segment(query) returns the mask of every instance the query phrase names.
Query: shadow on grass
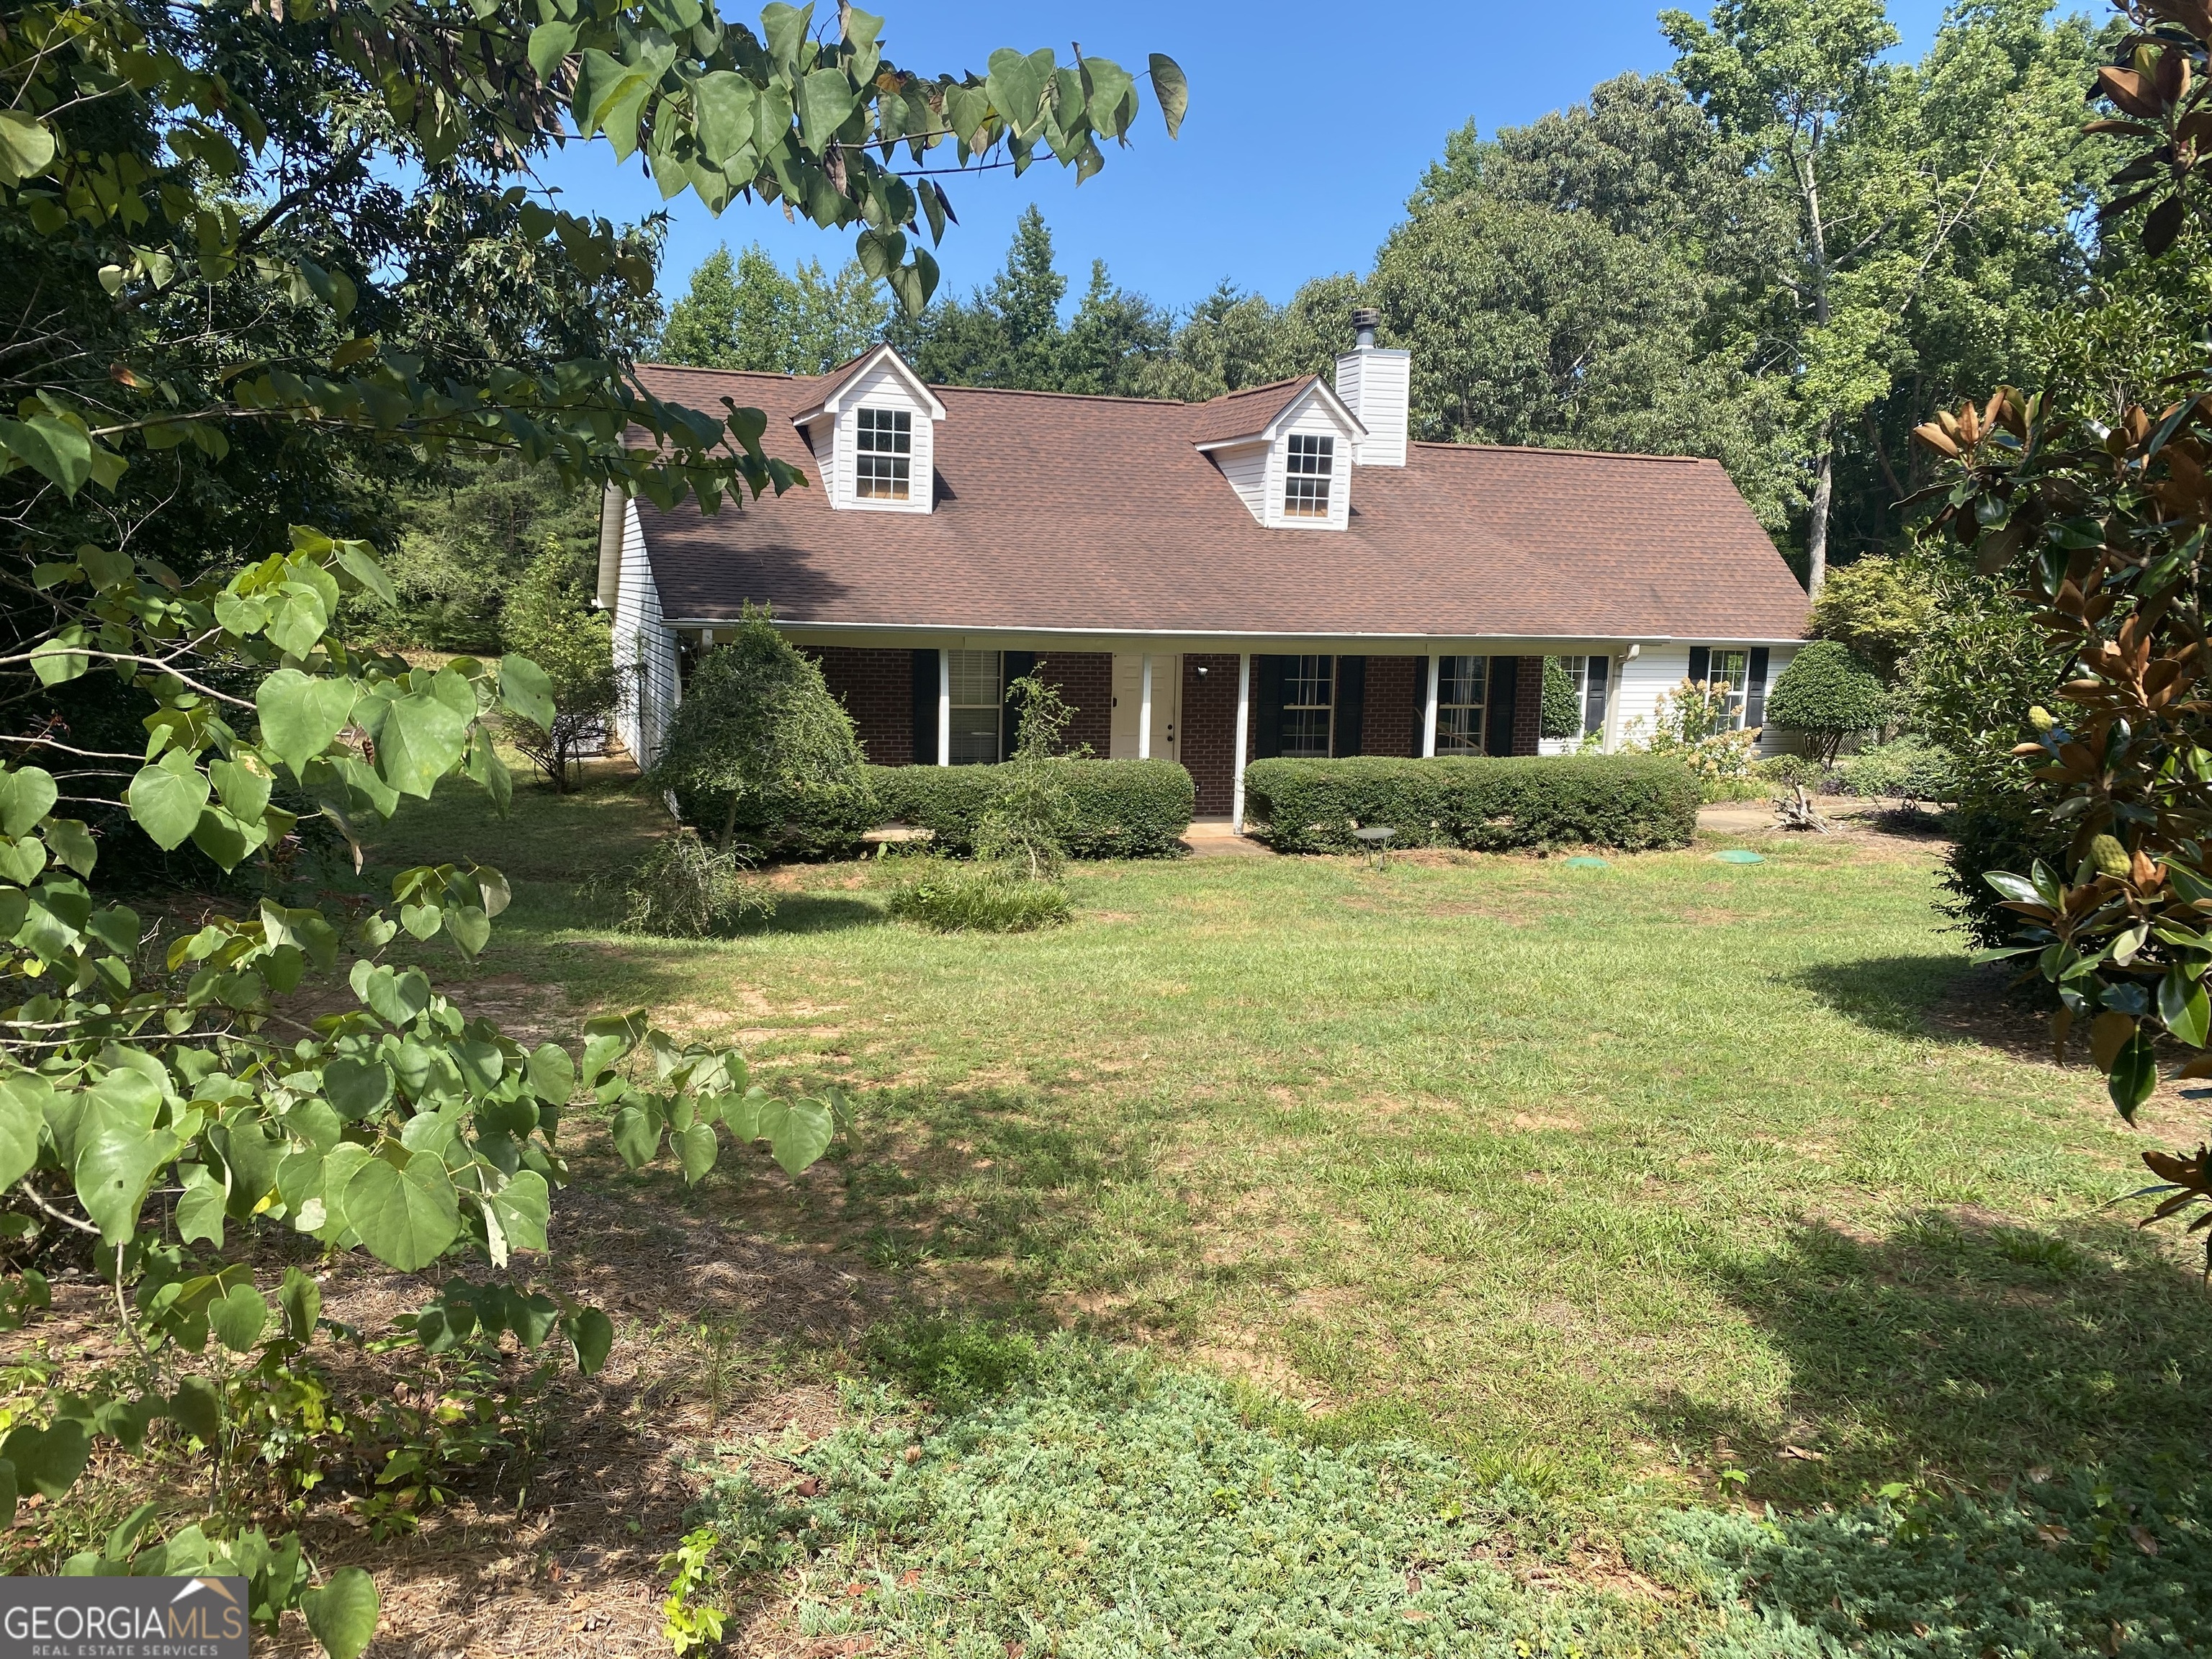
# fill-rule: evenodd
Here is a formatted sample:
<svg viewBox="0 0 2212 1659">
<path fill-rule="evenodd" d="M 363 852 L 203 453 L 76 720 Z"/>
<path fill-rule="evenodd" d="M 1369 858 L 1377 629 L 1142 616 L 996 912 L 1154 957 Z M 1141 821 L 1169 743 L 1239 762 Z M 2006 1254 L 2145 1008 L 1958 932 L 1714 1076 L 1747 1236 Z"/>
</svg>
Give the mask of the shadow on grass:
<svg viewBox="0 0 2212 1659">
<path fill-rule="evenodd" d="M 1814 964 L 1787 975 L 1788 981 L 1808 991 L 1840 1014 L 1873 1030 L 1901 1036 L 1956 1036 L 1931 1021 L 1930 1014 L 1951 995 L 1970 967 L 1962 957 L 1946 955 L 1895 956 Z"/>
<path fill-rule="evenodd" d="M 769 934 L 811 934 L 885 925 L 890 921 L 883 904 L 870 898 L 845 894 L 801 891 L 780 895 L 775 913 L 763 922 L 745 925 L 738 936 Z"/>
<path fill-rule="evenodd" d="M 1799 1225 L 1772 1255 L 1715 1263 L 1725 1295 L 1768 1334 L 1792 1376 L 1790 1424 L 1756 1422 L 1721 1405 L 1672 1395 L 1654 1402 L 1653 1417 L 1689 1446 L 1711 1448 L 1716 1468 L 1733 1463 L 1750 1474 L 1749 1495 L 1793 1503 L 1922 1478 L 1990 1488 L 2041 1468 L 2097 1464 L 2148 1481 L 2205 1471 L 2203 1425 L 2212 1411 L 2212 1305 L 2196 1276 L 2160 1255 L 2157 1242 L 2114 1220 L 2091 1222 L 2059 1232 L 1931 1211 L 1881 1238 L 1858 1237 L 1822 1223 Z"/>
</svg>

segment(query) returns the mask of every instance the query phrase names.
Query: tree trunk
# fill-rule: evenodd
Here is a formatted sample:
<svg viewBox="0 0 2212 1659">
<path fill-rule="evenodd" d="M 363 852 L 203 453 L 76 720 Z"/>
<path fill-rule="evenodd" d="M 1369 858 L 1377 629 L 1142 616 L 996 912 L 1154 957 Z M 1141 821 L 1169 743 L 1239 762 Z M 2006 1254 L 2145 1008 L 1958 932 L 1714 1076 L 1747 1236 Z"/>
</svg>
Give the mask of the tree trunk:
<svg viewBox="0 0 2212 1659">
<path fill-rule="evenodd" d="M 1816 481 L 1808 517 L 1807 590 L 1809 598 L 1817 599 L 1824 585 L 1826 573 L 1829 522 L 1833 485 L 1833 442 L 1832 420 L 1824 420 L 1819 427 Z"/>
<path fill-rule="evenodd" d="M 733 789 L 731 793 L 720 835 L 718 850 L 726 854 L 732 846 L 735 823 L 739 803 L 738 792 Z"/>
</svg>

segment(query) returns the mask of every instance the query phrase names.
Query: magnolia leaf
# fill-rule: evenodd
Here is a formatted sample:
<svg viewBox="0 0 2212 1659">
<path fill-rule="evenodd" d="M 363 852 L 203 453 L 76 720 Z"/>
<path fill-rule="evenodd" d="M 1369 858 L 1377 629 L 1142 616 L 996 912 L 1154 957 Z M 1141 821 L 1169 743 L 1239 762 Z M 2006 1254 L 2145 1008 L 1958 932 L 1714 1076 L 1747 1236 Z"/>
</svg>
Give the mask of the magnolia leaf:
<svg viewBox="0 0 2212 1659">
<path fill-rule="evenodd" d="M 2111 1065 L 2107 1079 L 2108 1094 L 2124 1121 L 2132 1124 L 2137 1110 L 2156 1089 L 2158 1074 L 2153 1043 L 2139 1029 L 2121 1048 Z"/>
<path fill-rule="evenodd" d="M 324 1586 L 304 1592 L 300 1598 L 301 1609 L 311 1632 L 331 1659 L 357 1659 L 374 1636 L 380 1609 L 378 1592 L 369 1574 L 357 1566 L 339 1567 Z"/>
<path fill-rule="evenodd" d="M 2212 1005 L 2201 978 L 2191 976 L 2184 966 L 2177 963 L 2166 975 L 2159 987 L 2159 1014 L 2168 1032 L 2179 1041 L 2191 1047 L 2204 1048 L 2209 1034 L 2212 1034 Z"/>
<path fill-rule="evenodd" d="M 159 847 L 167 851 L 175 849 L 193 835 L 211 793 L 210 781 L 184 749 L 171 749 L 157 762 L 141 769 L 131 781 L 125 795 L 131 816 Z"/>
<path fill-rule="evenodd" d="M 414 1272 L 438 1260 L 459 1231 L 459 1199 L 441 1163 L 434 1155 L 412 1156 L 403 1170 L 381 1157 L 373 1157 L 362 1164 L 347 1182 L 342 1200 L 346 1220 L 371 1255 L 402 1272 Z"/>
<path fill-rule="evenodd" d="M 356 685 L 349 679 L 313 678 L 291 668 L 281 668 L 264 680 L 255 696 L 260 718 L 262 741 L 298 775 L 313 758 L 325 751 L 349 721 L 357 696 Z"/>
<path fill-rule="evenodd" d="M 27 835 L 51 811 L 58 799 L 58 787 L 52 775 L 42 769 L 25 765 L 0 775 L 0 832 L 12 838 Z"/>
</svg>

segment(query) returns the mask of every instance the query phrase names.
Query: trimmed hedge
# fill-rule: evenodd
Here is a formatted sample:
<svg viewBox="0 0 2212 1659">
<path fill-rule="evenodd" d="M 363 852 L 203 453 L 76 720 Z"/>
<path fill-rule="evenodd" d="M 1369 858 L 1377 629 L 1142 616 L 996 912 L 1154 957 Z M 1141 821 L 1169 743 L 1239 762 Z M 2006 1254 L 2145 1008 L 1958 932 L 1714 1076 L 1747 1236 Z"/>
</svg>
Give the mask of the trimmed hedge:
<svg viewBox="0 0 2212 1659">
<path fill-rule="evenodd" d="M 860 849 L 862 834 L 885 821 L 885 809 L 864 775 L 874 769 L 862 767 L 850 783 L 821 786 L 775 803 L 766 821 L 738 822 L 734 841 L 758 861 L 805 861 L 851 856 Z M 678 805 L 683 823 L 695 826 L 710 843 L 719 836 L 724 800 L 679 791 Z"/>
<path fill-rule="evenodd" d="M 1075 802 L 1074 825 L 1065 848 L 1069 857 L 1085 860 L 1174 856 L 1194 815 L 1194 787 L 1189 774 L 1178 763 L 1165 760 L 1065 759 L 1055 762 Z M 957 855 L 971 854 L 975 827 L 1000 789 L 1005 769 L 992 764 L 863 769 L 884 818 L 932 830 L 936 850 Z"/>
<path fill-rule="evenodd" d="M 1488 851 L 1589 846 L 1629 850 L 1686 846 L 1694 832 L 1700 793 L 1698 781 L 1675 761 L 1643 755 L 1535 757 L 1349 758 L 1333 760 L 1267 759 L 1246 769 L 1248 817 L 1265 821 L 1267 839 L 1280 852 L 1336 852 L 1360 848 L 1352 832 L 1358 826 L 1387 825 L 1397 830 L 1392 846 L 1448 846 Z"/>
</svg>

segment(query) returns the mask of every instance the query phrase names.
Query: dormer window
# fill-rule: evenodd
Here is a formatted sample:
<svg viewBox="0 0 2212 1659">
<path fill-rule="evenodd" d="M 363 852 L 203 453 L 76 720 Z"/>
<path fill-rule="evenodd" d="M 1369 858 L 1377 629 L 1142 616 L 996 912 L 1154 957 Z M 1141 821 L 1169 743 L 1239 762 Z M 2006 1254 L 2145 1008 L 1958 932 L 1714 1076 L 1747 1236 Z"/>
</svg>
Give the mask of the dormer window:
<svg viewBox="0 0 2212 1659">
<path fill-rule="evenodd" d="M 855 495 L 860 499 L 907 501 L 910 495 L 910 475 L 913 440 L 911 413 L 908 410 L 865 407 L 858 410 Z"/>
<path fill-rule="evenodd" d="M 1327 519 L 1329 513 L 1329 496 L 1334 469 L 1334 436 L 1294 434 L 1288 438 L 1287 468 L 1283 510 L 1285 517 Z"/>
</svg>

